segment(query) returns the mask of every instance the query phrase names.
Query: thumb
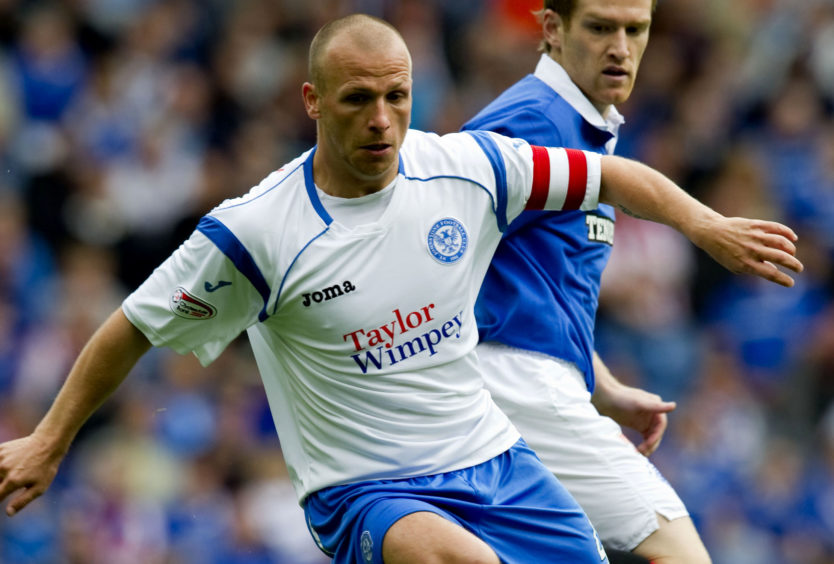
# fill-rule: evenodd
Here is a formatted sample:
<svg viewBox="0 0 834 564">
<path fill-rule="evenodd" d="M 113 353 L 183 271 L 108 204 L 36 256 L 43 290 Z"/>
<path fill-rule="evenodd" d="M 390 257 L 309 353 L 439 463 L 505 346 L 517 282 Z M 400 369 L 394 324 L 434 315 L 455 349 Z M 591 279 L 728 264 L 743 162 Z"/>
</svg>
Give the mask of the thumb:
<svg viewBox="0 0 834 564">
<path fill-rule="evenodd" d="M 659 413 L 667 413 L 675 410 L 677 406 L 676 402 L 672 401 L 659 401 L 656 405 L 654 410 Z"/>
</svg>

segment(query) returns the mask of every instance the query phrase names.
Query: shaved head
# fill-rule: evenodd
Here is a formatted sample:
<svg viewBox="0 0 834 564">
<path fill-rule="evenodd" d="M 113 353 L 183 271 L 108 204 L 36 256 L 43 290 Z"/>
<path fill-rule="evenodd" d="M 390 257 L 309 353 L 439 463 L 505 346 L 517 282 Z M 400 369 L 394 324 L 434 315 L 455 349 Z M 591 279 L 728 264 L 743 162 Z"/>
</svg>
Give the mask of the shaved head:
<svg viewBox="0 0 834 564">
<path fill-rule="evenodd" d="M 399 164 L 398 155 L 410 123 L 412 100 L 412 60 L 404 40 L 394 27 L 383 20 L 365 15 L 357 14 L 334 20 L 321 28 L 311 43 L 309 61 L 310 80 L 301 87 L 307 115 L 317 121 L 317 149 L 312 163 L 316 185 L 329 194 L 339 197 L 355 197 L 379 191 L 396 178 Z"/>
<path fill-rule="evenodd" d="M 308 70 L 311 83 L 321 90 L 327 85 L 325 78 L 329 75 L 328 66 L 328 53 L 333 49 L 340 49 L 350 46 L 369 55 L 382 52 L 390 52 L 393 48 L 406 49 L 404 40 L 396 28 L 384 20 L 366 14 L 353 14 L 327 23 L 317 32 L 311 43 L 309 53 Z"/>
</svg>

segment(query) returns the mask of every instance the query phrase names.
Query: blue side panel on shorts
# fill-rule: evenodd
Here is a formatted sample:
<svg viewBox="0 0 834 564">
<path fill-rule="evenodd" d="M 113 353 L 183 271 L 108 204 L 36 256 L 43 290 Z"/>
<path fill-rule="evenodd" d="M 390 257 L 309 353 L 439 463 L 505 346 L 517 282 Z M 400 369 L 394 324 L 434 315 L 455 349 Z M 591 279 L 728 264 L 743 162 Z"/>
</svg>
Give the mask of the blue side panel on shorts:
<svg viewBox="0 0 834 564">
<path fill-rule="evenodd" d="M 213 242 L 232 262 L 235 266 L 252 284 L 264 300 L 264 306 L 259 315 L 259 320 L 263 321 L 268 317 L 266 308 L 271 292 L 266 280 L 250 253 L 236 236 L 219 220 L 210 216 L 204 216 L 197 225 L 197 229 Z"/>
<path fill-rule="evenodd" d="M 308 496 L 304 505 L 308 526 L 321 549 L 333 558 L 334 564 L 364 563 L 382 564 L 382 542 L 387 531 L 399 519 L 416 512 L 430 512 L 438 515 L 476 535 L 489 545 L 504 563 L 561 562 L 596 564 L 607 562 L 605 553 L 591 524 L 577 503 L 521 439 L 508 451 L 482 464 L 447 473 L 396 480 L 376 480 L 325 488 Z"/>
</svg>

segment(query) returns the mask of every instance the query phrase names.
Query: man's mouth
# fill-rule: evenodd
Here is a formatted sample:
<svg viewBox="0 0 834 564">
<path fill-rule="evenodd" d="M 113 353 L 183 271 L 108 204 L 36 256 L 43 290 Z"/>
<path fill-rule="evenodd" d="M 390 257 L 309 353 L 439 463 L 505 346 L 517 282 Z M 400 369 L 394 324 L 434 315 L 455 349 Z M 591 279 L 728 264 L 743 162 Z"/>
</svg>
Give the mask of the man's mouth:
<svg viewBox="0 0 834 564">
<path fill-rule="evenodd" d="M 618 67 L 606 67 L 602 72 L 602 74 L 615 78 L 627 77 L 628 73 L 625 69 Z"/>
<path fill-rule="evenodd" d="M 391 144 L 381 143 L 375 143 L 371 144 L 362 145 L 361 148 L 372 152 L 381 152 L 391 147 Z"/>
</svg>

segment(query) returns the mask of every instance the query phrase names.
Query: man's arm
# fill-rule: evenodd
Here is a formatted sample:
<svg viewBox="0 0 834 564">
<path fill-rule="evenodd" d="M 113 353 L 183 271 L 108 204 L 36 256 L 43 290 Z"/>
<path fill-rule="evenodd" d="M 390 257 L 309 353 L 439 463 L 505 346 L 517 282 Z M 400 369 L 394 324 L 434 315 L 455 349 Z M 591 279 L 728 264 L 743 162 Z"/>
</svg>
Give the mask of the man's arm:
<svg viewBox="0 0 834 564">
<path fill-rule="evenodd" d="M 636 161 L 614 156 L 603 156 L 600 201 L 617 206 L 630 215 L 668 225 L 681 232 L 731 272 L 753 274 L 787 287 L 794 286 L 793 278 L 776 267 L 780 266 L 797 273 L 802 271 L 804 265 L 795 257 L 797 236 L 790 228 L 777 222 L 740 218 L 728 218 L 701 203 L 689 195 L 661 173 Z"/>
<path fill-rule="evenodd" d="M 637 445 L 637 450 L 646 456 L 652 454 L 658 447 L 667 427 L 667 413 L 675 409 L 676 403 L 662 400 L 660 396 L 640 389 L 624 385 L 616 379 L 594 350 L 593 363 L 596 384 L 591 400 L 599 413 L 609 417 L 622 426 L 631 428 L 639 432 L 643 438 L 643 442 Z"/>
<path fill-rule="evenodd" d="M 143 354 L 151 347 L 151 343 L 125 316 L 119 308 L 99 328 L 82 350 L 61 390 L 47 413 L 29 436 L 0 444 L 0 501 L 15 492 L 6 509 L 7 515 L 12 516 L 42 494 L 52 482 L 61 462 L 82 425 L 99 406 L 113 393 Z"/>
</svg>

